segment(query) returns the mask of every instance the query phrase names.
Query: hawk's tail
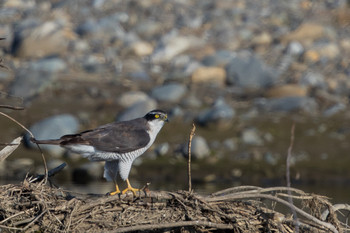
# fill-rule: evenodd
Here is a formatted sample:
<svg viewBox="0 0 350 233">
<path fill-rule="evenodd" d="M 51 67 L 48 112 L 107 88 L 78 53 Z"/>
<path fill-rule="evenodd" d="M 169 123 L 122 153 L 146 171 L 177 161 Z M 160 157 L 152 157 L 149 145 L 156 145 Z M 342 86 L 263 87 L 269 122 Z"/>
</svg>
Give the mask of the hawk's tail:
<svg viewBox="0 0 350 233">
<path fill-rule="evenodd" d="M 44 144 L 59 145 L 62 141 L 62 139 L 56 139 L 42 140 L 38 140 L 32 137 L 31 136 L 30 141 L 37 144 Z"/>
</svg>

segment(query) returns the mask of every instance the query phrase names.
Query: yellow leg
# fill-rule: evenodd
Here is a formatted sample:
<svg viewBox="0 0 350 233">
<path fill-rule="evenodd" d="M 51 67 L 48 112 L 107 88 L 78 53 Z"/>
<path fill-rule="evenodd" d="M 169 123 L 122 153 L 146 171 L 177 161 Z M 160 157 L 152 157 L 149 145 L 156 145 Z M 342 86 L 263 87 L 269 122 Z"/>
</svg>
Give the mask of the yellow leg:
<svg viewBox="0 0 350 233">
<path fill-rule="evenodd" d="M 121 193 L 120 192 L 119 188 L 117 184 L 115 184 L 116 188 L 116 191 L 110 193 L 111 196 L 114 195 Z"/>
<path fill-rule="evenodd" d="M 122 194 L 124 194 L 128 191 L 132 191 L 134 195 L 135 196 L 136 196 L 136 192 L 140 190 L 139 189 L 133 188 L 130 184 L 129 180 L 128 179 L 126 180 L 127 184 L 128 187 L 122 191 Z"/>
</svg>

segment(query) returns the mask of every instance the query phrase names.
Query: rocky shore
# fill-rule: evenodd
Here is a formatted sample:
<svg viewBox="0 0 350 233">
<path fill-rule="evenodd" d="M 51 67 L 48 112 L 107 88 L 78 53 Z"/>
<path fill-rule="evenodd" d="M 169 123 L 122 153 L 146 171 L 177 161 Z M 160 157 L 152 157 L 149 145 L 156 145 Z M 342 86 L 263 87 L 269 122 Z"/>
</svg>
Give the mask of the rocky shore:
<svg viewBox="0 0 350 233">
<path fill-rule="evenodd" d="M 229 173 L 219 175 L 222 180 L 231 177 L 240 178 L 248 172 L 259 168 L 242 168 L 243 164 L 257 162 L 269 168 L 284 164 L 292 122 L 297 122 L 297 136 L 300 142 L 295 149 L 295 161 L 300 167 L 306 161 L 325 161 L 324 165 L 316 165 L 315 171 L 332 170 L 324 167 L 328 160 L 338 161 L 350 147 L 346 142 L 350 135 L 349 126 L 346 122 L 349 118 L 350 70 L 350 9 L 347 1 L 289 1 L 259 0 L 212 1 L 202 0 L 178 1 L 145 0 L 141 1 L 119 0 L 42 1 L 4 0 L 0 12 L 0 36 L 7 39 L 0 41 L 0 54 L 7 69 L 0 69 L 0 89 L 3 94 L 2 101 L 7 104 L 22 105 L 21 98 L 26 109 L 20 113 L 12 113 L 28 126 L 38 139 L 58 137 L 62 135 L 97 126 L 112 120 L 125 120 L 141 116 L 151 109 L 160 108 L 167 110 L 174 123 L 165 128 L 156 144 L 144 157 L 151 160 L 166 156 L 171 161 L 185 160 L 188 135 L 192 121 L 200 127 L 193 142 L 193 157 L 211 164 L 224 160 L 232 164 Z M 61 149 L 50 147 L 47 152 L 60 161 L 64 153 Z M 9 128 L 7 120 L 1 119 L 10 141 L 18 132 Z M 343 166 L 331 174 L 350 180 L 349 174 Z M 295 169 L 295 177 L 310 173 Z M 325 142 L 340 145 L 332 150 Z M 283 166 L 276 175 L 283 176 Z M 217 180 L 217 175 L 207 180 Z M 335 167 L 340 164 L 334 163 L 329 166 Z M 68 158 L 74 160 L 74 154 Z M 270 176 L 266 170 L 264 176 Z M 3 168 L 1 174 L 7 173 Z"/>
</svg>

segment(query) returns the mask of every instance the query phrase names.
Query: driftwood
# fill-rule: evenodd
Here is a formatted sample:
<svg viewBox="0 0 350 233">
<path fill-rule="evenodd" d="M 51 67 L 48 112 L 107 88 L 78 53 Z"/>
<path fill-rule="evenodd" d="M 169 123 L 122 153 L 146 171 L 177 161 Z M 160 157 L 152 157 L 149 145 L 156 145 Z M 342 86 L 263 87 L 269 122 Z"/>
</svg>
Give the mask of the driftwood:
<svg viewBox="0 0 350 233">
<path fill-rule="evenodd" d="M 295 222 L 290 214 L 292 207 L 298 213 L 298 232 L 344 232 L 350 229 L 338 220 L 336 211 L 325 197 L 305 193 L 301 190 L 285 187 L 261 188 L 252 186 L 236 187 L 217 192 L 209 196 L 202 196 L 192 192 L 182 191 L 175 192 L 155 191 L 149 191 L 147 186 L 135 197 L 130 193 L 112 196 L 75 193 L 47 186 L 43 182 L 35 183 L 26 180 L 20 185 L 8 185 L 0 186 L 0 228 L 3 232 L 16 230 L 31 232 L 35 231 L 50 232 L 127 232 L 136 231 L 205 232 L 227 231 L 232 232 L 281 232 L 285 233 L 294 232 Z M 300 206 L 293 205 L 287 201 L 289 190 L 292 197 Z M 275 206 L 286 207 L 283 211 L 276 211 Z M 319 214 L 321 210 L 327 214 Z"/>
</svg>

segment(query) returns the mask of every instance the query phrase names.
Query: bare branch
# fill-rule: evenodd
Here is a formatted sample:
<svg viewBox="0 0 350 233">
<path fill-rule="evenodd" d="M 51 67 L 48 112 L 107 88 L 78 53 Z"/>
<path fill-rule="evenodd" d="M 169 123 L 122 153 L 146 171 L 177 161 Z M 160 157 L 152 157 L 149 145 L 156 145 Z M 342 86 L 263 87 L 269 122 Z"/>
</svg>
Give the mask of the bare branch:
<svg viewBox="0 0 350 233">
<path fill-rule="evenodd" d="M 192 186 L 191 169 L 191 149 L 192 141 L 193 137 L 195 134 L 196 127 L 194 123 L 193 122 L 193 126 L 190 134 L 188 146 L 188 191 L 191 192 L 192 192 Z"/>
<path fill-rule="evenodd" d="M 139 225 L 127 227 L 120 228 L 112 232 L 118 233 L 135 231 L 139 231 L 156 230 L 167 228 L 173 228 L 191 226 L 209 227 L 218 229 L 222 230 L 226 230 L 233 229 L 232 225 L 226 224 L 219 224 L 207 221 L 202 221 L 199 220 L 195 221 L 183 221 L 171 223 L 156 224 L 144 225 Z"/>
<path fill-rule="evenodd" d="M 7 146 L 0 151 L 0 162 L 4 161 L 12 152 L 13 154 L 13 151 L 17 149 L 17 148 L 20 144 L 23 137 L 18 137 L 15 139 Z"/>
</svg>

